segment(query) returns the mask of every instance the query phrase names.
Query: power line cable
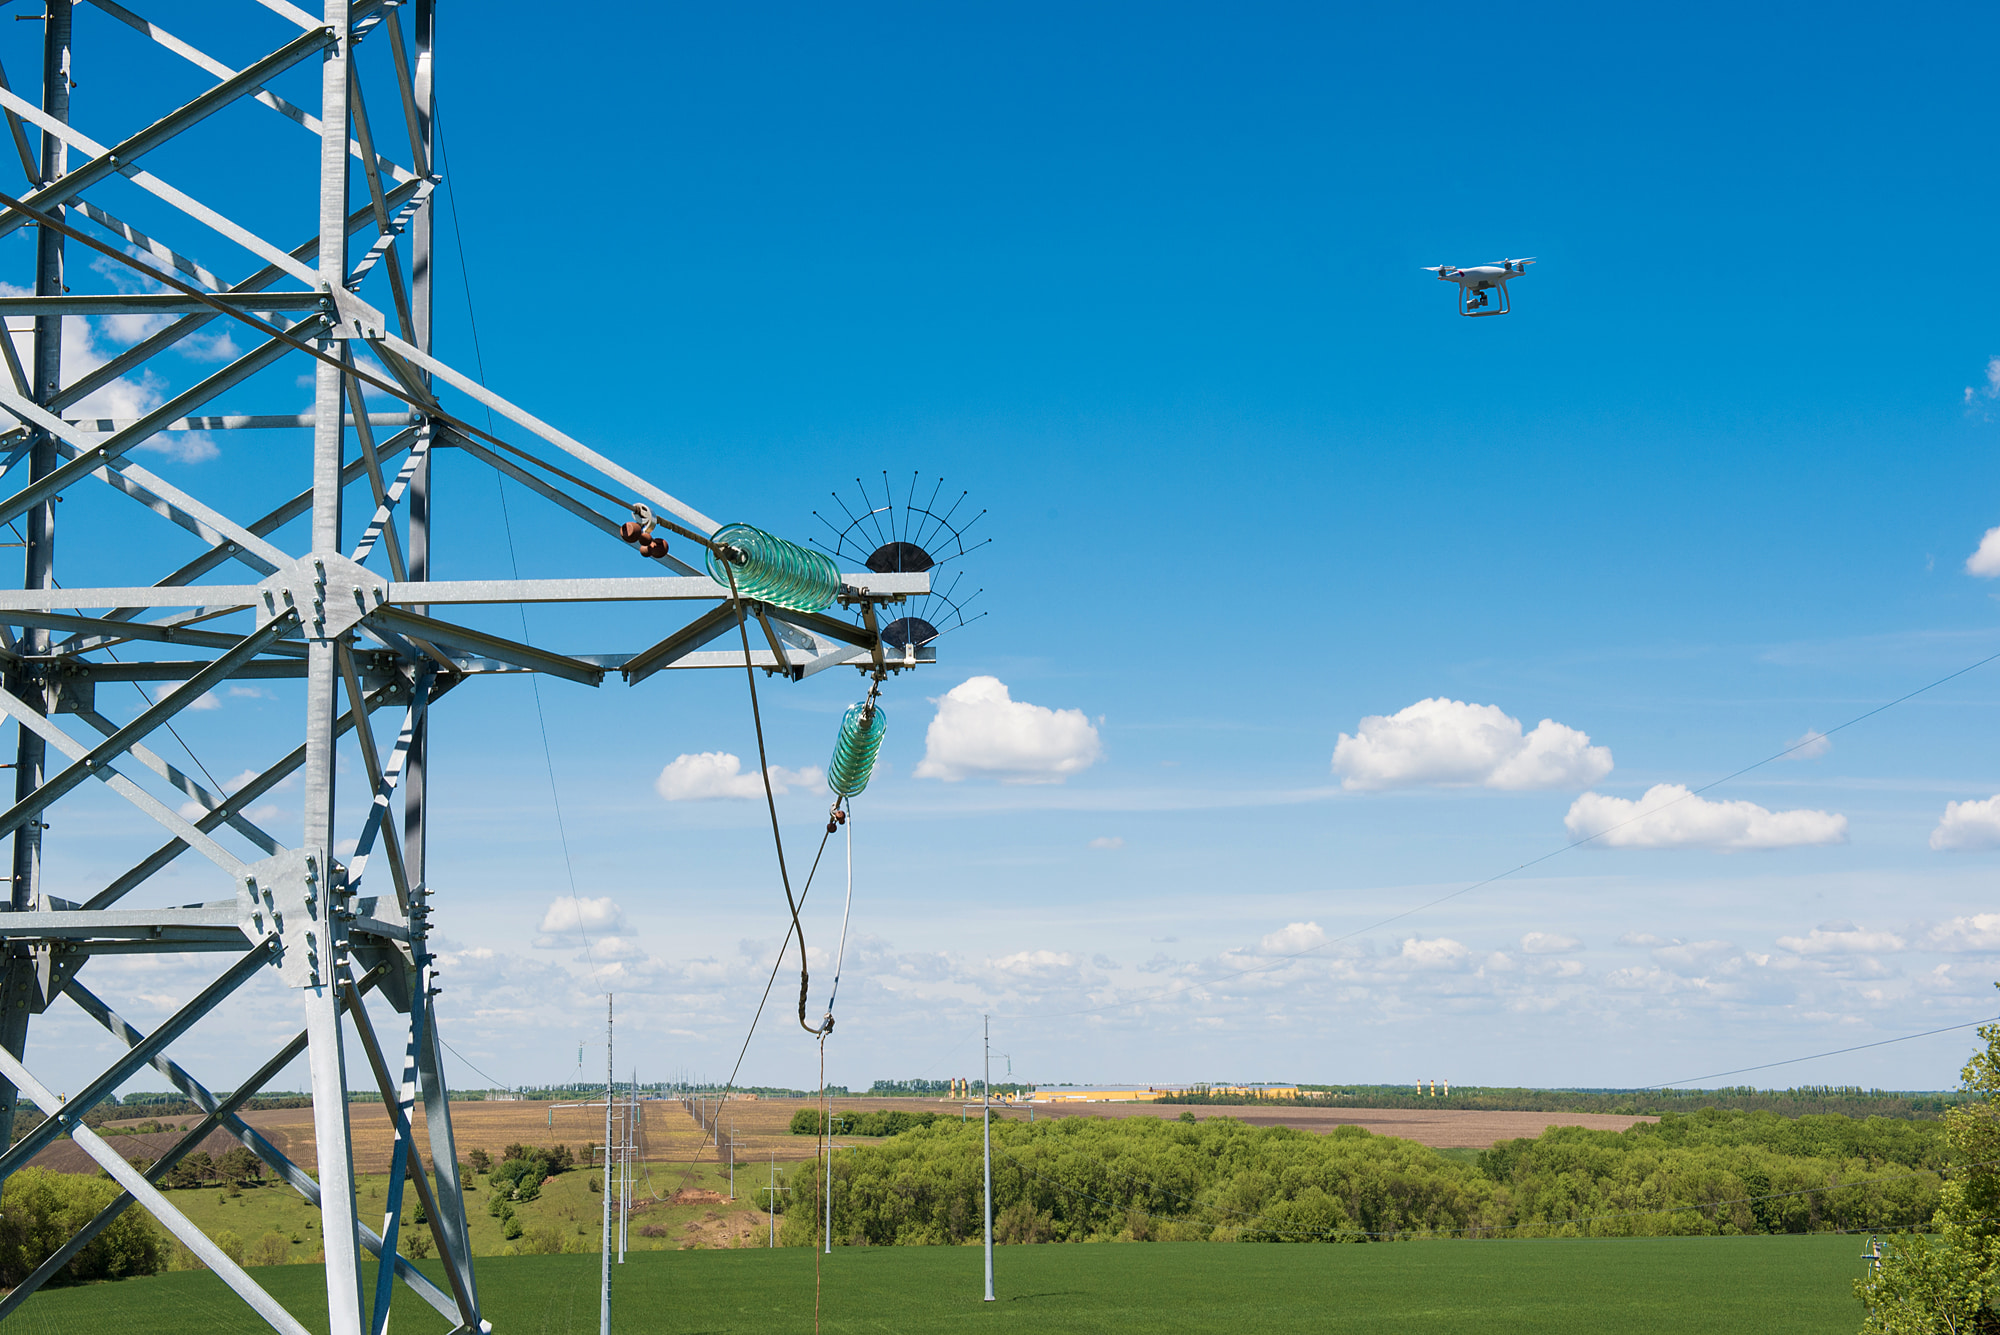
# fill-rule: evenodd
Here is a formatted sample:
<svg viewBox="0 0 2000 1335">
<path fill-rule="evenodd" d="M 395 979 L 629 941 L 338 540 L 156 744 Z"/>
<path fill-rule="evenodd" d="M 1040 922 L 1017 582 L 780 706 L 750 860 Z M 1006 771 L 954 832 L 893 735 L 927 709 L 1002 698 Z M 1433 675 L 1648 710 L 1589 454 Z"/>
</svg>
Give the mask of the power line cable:
<svg viewBox="0 0 2000 1335">
<path fill-rule="evenodd" d="M 178 744 L 191 763 L 208 779 L 213 789 L 219 796 L 226 797 L 223 785 L 215 777 L 180 735 L 170 719 L 164 719 L 162 723 Z M 156 703 L 155 698 L 147 692 L 141 683 L 135 680 L 130 683 L 149 707 Z M 27 541 L 13 520 L 8 522 L 7 526 L 24 548 Z M 104 645 L 103 650 L 114 663 L 122 662 L 110 645 Z M 59 591 L 63 586 L 51 575 L 51 585 Z M 72 609 L 80 615 L 84 615 L 83 609 Z"/>
<path fill-rule="evenodd" d="M 498 1080 L 480 1068 L 439 1035 L 439 1042 L 463 1064 L 488 1081 L 490 1087 L 511 1092 L 517 1087 Z"/>
<path fill-rule="evenodd" d="M 1999 1022 L 1999 1016 L 1940 1027 L 1925 1031 L 1829 1051 L 1673 1081 L 1638 1087 L 1645 1089 L 1666 1089 L 1677 1086 L 1799 1063 L 1827 1057 L 1875 1048 Z"/>
<path fill-rule="evenodd" d="M 593 982 L 599 978 L 591 941 L 584 920 L 564 818 L 542 699 L 539 690 L 539 674 L 529 674 L 551 793 L 552 808 L 565 867 L 579 937 L 583 943 Z M 441 123 L 434 111 L 440 170 L 444 177 L 446 197 L 451 216 L 479 383 L 484 387 L 486 378 L 461 230 Z M 504 477 L 496 472 L 500 509 L 514 579 L 520 580 L 518 555 L 512 533 Z M 532 645 L 524 604 L 517 604 L 524 643 Z M 485 410 L 490 432 L 494 425 L 490 406 Z"/>
<path fill-rule="evenodd" d="M 1996 652 L 1817 734 L 1813 734 L 1777 752 L 1606 827 L 1495 874 L 1328 940 L 1231 972 L 1147 993 L 1115 1003 L 1066 1011 L 1023 1013 L 998 1017 L 1015 1022 L 1061 1019 L 1122 1009 L 1272 969 L 1419 914 L 1595 842 L 1620 829 L 1652 817 L 1863 722 L 2000 659 Z"/>
<path fill-rule="evenodd" d="M 729 578 L 731 597 L 736 609 L 758 751 L 760 777 L 762 781 L 783 889 L 790 912 L 793 930 L 801 950 L 798 1023 L 807 1033 L 818 1034 L 824 1032 L 807 1024 L 806 1015 L 809 987 L 809 963 L 806 944 L 799 915 L 799 903 L 791 890 L 763 729 L 754 667 L 747 634 L 747 611 L 735 581 L 733 565 L 724 561 L 723 567 Z"/>
</svg>

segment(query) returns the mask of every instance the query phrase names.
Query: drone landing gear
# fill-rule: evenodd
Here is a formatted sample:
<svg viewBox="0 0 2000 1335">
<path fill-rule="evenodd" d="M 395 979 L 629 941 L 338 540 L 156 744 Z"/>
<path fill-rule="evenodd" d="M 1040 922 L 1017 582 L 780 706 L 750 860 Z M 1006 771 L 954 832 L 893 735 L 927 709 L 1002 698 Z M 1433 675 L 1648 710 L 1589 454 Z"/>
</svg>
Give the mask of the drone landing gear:
<svg viewBox="0 0 2000 1335">
<path fill-rule="evenodd" d="M 1505 282 L 1481 289 L 1461 288 L 1459 314 L 1475 318 L 1508 314 L 1510 309 Z M 1493 299 L 1497 293 L 1497 300 Z"/>
</svg>

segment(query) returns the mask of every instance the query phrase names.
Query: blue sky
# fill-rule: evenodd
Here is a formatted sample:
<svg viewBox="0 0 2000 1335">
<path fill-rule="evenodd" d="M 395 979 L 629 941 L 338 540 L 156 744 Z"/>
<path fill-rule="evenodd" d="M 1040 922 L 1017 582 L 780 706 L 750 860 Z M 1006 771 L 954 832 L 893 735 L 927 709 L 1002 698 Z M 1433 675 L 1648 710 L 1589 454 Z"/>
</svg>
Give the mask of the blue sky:
<svg viewBox="0 0 2000 1335">
<path fill-rule="evenodd" d="M 1705 794 L 1778 816 L 1682 805 L 1589 846 L 1383 927 L 1378 922 L 1552 851 L 1662 785 L 1700 786 L 2000 650 L 1993 584 L 1966 564 L 1999 515 L 1993 318 L 1981 278 L 1996 202 L 1983 122 L 1991 10 L 1951 5 L 1905 16 L 1780 6 L 1629 14 L 1566 6 L 1365 11 L 1269 6 L 704 11 L 610 4 L 569 25 L 526 5 L 446 12 L 437 84 L 486 378 L 501 392 L 709 512 L 802 538 L 856 477 L 944 477 L 995 540 L 965 564 L 988 617 L 941 642 L 937 669 L 891 682 L 885 772 L 856 805 L 854 935 L 827 1070 L 835 1082 L 973 1074 L 981 1011 L 1021 1077 L 1051 1081 L 1245 1079 L 1623 1085 L 1684 1079 L 2000 1013 L 1993 815 L 1968 807 L 1932 848 L 1948 804 L 1995 798 L 1996 663 Z M 520 681 L 477 683 L 439 708 L 436 860 L 448 1038 L 497 1080 L 565 1079 L 613 985 L 643 1074 L 726 1075 L 784 922 L 760 802 L 663 799 L 655 782 L 677 756 L 756 754 L 740 676 L 679 674 L 634 688 L 543 684 L 552 762 L 591 949 L 560 918 L 571 897 L 531 695 Z M 1949 1086 L 1970 1040 L 1961 1032 L 1744 1077 L 1759 1082 Z M 492 476 L 444 461 L 441 576 L 509 573 Z M 765 687 L 774 764 L 821 767 L 856 680 Z M 216 769 L 249 767 L 298 706 L 277 691 L 220 700 L 188 740 Z M 1421 265 L 1539 256 L 1506 320 L 1463 321 Z M 507 510 L 522 574 L 627 573 L 516 491 Z M 280 465 L 229 439 L 148 465 L 224 499 Z M 78 113 L 127 134 L 164 105 L 89 75 L 102 16 L 80 17 Z M 780 1011 L 749 1051 L 747 1081 L 809 1085 L 817 1054 Z M 535 611 L 536 642 L 605 650 L 644 641 L 645 612 L 568 619 Z M 242 63 L 284 36 L 180 7 L 150 15 Z M 439 349 L 462 368 L 476 361 L 449 226 L 442 226 Z M 981 677 L 1053 715 L 1008 713 L 987 688 L 955 742 L 931 733 L 941 697 Z M 812 844 L 824 799 L 798 784 L 781 805 L 793 857 Z M 999 768 L 961 761 L 1011 718 L 1028 737 Z M 817 887 L 806 926 L 816 950 L 838 934 L 836 886 Z M 1510 719 L 1554 749 L 1549 764 L 1508 769 Z M 191 145 L 175 166 L 222 195 L 232 177 Z M 243 124 L 297 157 L 303 138 L 269 115 Z M 4 32 L 0 54 L 26 83 L 31 33 Z M 1424 734 L 1380 722 L 1429 699 L 1433 726 Z M 51 869 L 85 880 L 111 842 Z M 288 176 L 249 208 L 284 212 Z"/>
</svg>

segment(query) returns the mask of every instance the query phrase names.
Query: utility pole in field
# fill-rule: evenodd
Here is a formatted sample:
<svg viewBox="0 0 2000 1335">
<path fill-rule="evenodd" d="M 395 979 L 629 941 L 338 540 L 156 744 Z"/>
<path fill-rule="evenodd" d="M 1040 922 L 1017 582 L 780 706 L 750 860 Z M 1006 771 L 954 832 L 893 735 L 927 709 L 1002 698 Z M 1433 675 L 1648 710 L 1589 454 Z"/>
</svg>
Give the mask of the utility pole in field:
<svg viewBox="0 0 2000 1335">
<path fill-rule="evenodd" d="M 605 1170 L 602 1185 L 603 1204 L 600 1321 L 600 1335 L 610 1335 L 611 1323 L 612 1186 L 611 1177 L 612 1129 L 615 1078 L 612 1049 L 613 1027 L 613 996 L 607 992 L 607 1077 L 605 1102 L 606 1112 L 604 1145 L 605 1151 Z"/>
<path fill-rule="evenodd" d="M 993 1277 L 993 1209 L 992 1196 L 990 1056 L 990 1016 L 983 1016 L 983 1039 L 985 1051 L 982 1097 L 982 1129 L 984 1148 L 984 1219 L 985 1285 L 984 1302 L 994 1302 Z"/>
<path fill-rule="evenodd" d="M 791 1188 L 779 1186 L 775 1166 L 775 1152 L 772 1153 L 769 1184 L 762 1190 L 770 1195 L 769 1209 L 767 1215 L 770 1230 L 768 1246 L 775 1249 L 775 1213 L 776 1195 L 780 1192 L 789 1192 Z"/>
</svg>

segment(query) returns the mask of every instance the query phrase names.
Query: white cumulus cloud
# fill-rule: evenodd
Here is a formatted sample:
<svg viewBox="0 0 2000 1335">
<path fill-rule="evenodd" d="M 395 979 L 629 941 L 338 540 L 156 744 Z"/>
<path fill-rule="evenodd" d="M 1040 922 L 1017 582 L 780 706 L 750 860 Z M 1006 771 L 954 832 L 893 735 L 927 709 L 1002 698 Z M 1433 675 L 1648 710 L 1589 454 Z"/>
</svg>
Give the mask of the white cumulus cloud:
<svg viewBox="0 0 2000 1335">
<path fill-rule="evenodd" d="M 1027 977 L 1038 977 L 1073 970 L 1079 962 L 1078 957 L 1066 952 L 1057 952 L 1044 949 L 1018 952 L 991 960 L 991 967 L 1006 974 Z"/>
<path fill-rule="evenodd" d="M 1457 968 L 1469 958 L 1470 953 L 1464 945 L 1447 937 L 1428 940 L 1412 938 L 1404 941 L 1401 948 L 1401 958 L 1417 967 L 1433 969 Z"/>
<path fill-rule="evenodd" d="M 682 754 L 666 765 L 656 779 L 656 791 L 666 801 L 760 798 L 764 796 L 764 784 L 756 771 L 744 773 L 741 758 L 725 751 Z M 773 765 L 768 771 L 774 795 L 784 795 L 794 786 L 811 790 L 822 783 L 821 771 L 809 766 L 796 771 Z"/>
<path fill-rule="evenodd" d="M 1051 709 L 1012 699 L 1008 687 L 993 676 L 975 676 L 937 700 L 938 710 L 927 731 L 925 755 L 914 775 L 953 783 L 975 775 L 995 777 L 1010 783 L 1057 783 L 1097 762 L 1102 754 L 1098 733 L 1081 709 Z"/>
<path fill-rule="evenodd" d="M 1633 849 L 1698 848 L 1734 850 L 1763 849 L 1845 843 L 1847 824 L 1846 816 L 1808 808 L 1775 812 L 1744 800 L 1710 800 L 1692 795 L 1684 785 L 1656 784 L 1636 801 L 1587 792 L 1574 801 L 1564 821 L 1572 839 L 1593 839 L 1593 847 Z"/>
<path fill-rule="evenodd" d="M 2000 794 L 1986 800 L 1948 801 L 1943 818 L 1930 835 L 1929 846 L 1937 851 L 1968 851 L 2000 847 Z"/>
<path fill-rule="evenodd" d="M 129 344 L 145 337 L 167 322 L 167 316 L 127 315 L 92 319 L 73 317 L 62 320 L 62 364 L 65 381 L 74 381 L 106 364 L 114 354 L 100 346 L 99 336 L 112 344 Z M 155 371 L 148 369 L 114 380 L 97 389 L 65 411 L 68 416 L 88 422 L 97 419 L 129 419 L 145 415 L 166 402 L 168 385 Z M 199 463 L 215 457 L 221 452 L 207 432 L 158 433 L 137 447 L 185 463 Z M 6 326 L 24 365 L 32 365 L 32 322 L 16 321 Z M 0 282 L 0 294 L 29 295 L 29 289 Z M 162 290 L 142 279 L 138 285 L 146 290 Z"/>
<path fill-rule="evenodd" d="M 2000 576 L 2000 526 L 1986 531 L 1977 548 L 1966 560 L 1965 569 L 1968 574 L 1985 578 Z"/>
<path fill-rule="evenodd" d="M 1610 772 L 1614 763 L 1609 748 L 1590 745 L 1589 735 L 1546 718 L 1525 734 L 1522 723 L 1497 707 L 1430 697 L 1389 716 L 1367 716 L 1361 720 L 1354 735 L 1339 734 L 1331 767 L 1349 790 L 1376 790 L 1420 786 L 1475 786 L 1511 790 L 1588 787 Z"/>
<path fill-rule="evenodd" d="M 1295 954 L 1324 944 L 1327 939 L 1323 929 L 1315 922 L 1294 922 L 1280 930 L 1263 936 L 1259 942 L 1260 953 L 1272 955 L 1284 955 Z"/>
<path fill-rule="evenodd" d="M 544 914 L 539 930 L 546 937 L 573 935 L 579 932 L 602 933 L 617 929 L 622 923 L 622 913 L 615 901 L 608 896 L 598 898 L 561 896 L 554 899 Z"/>
<path fill-rule="evenodd" d="M 1573 952 L 1582 949 L 1582 944 L 1578 939 L 1566 935 L 1538 932 L 1528 932 L 1520 940 L 1521 949 L 1527 954 L 1553 954 Z"/>
<path fill-rule="evenodd" d="M 1877 954 L 1899 952 L 1906 948 L 1903 939 L 1891 932 L 1860 929 L 1850 922 L 1837 921 L 1820 924 L 1805 936 L 1783 936 L 1776 940 L 1781 948 L 1803 955 Z"/>
<path fill-rule="evenodd" d="M 2000 914 L 1978 914 L 1953 919 L 1932 929 L 1928 935 L 1926 943 L 1932 950 L 1958 952 L 2000 953 Z"/>
</svg>

